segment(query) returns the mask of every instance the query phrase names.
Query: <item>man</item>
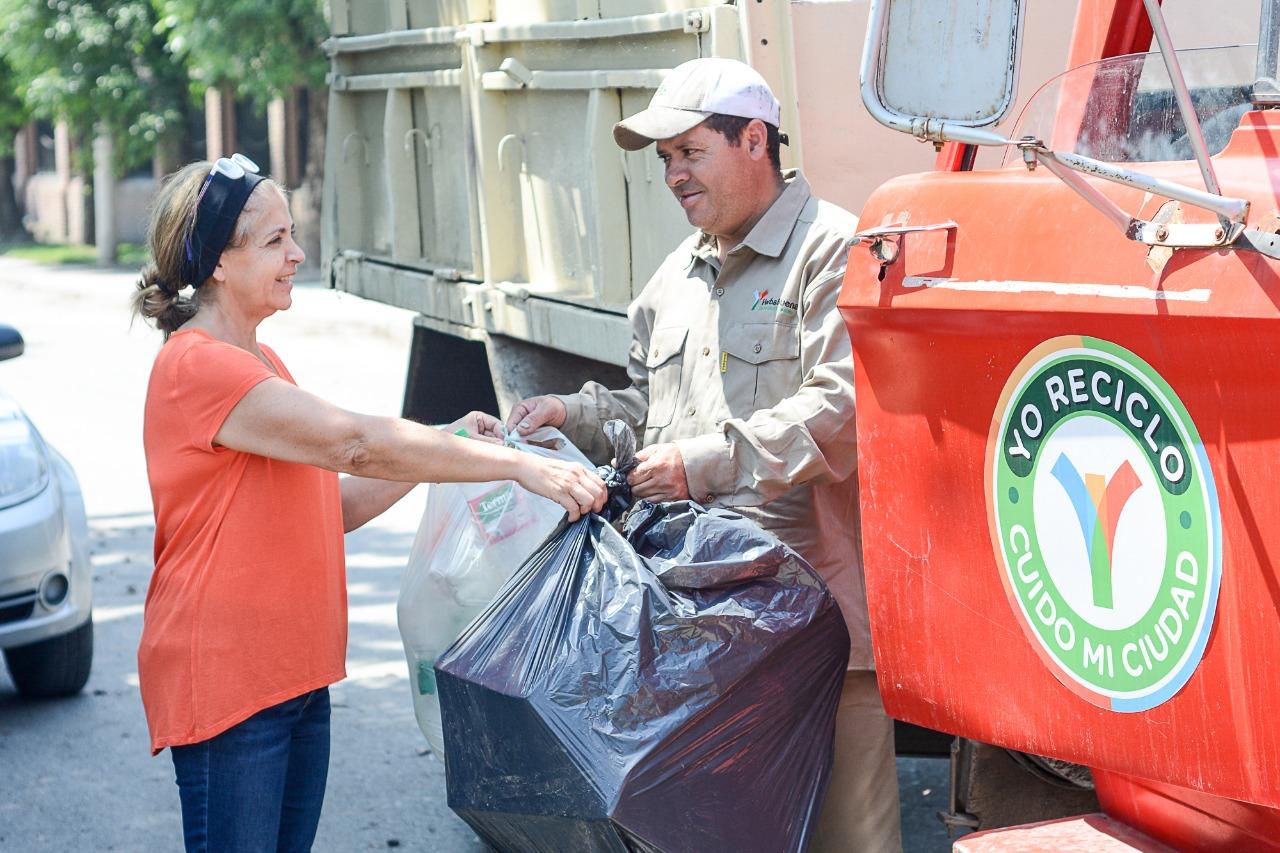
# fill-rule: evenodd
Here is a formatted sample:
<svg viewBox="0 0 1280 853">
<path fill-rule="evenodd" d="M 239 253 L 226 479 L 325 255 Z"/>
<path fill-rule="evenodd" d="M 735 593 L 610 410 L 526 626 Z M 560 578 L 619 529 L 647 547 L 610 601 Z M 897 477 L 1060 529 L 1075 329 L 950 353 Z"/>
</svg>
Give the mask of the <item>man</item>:
<svg viewBox="0 0 1280 853">
<path fill-rule="evenodd" d="M 575 395 L 530 397 L 513 408 L 507 426 L 523 433 L 546 423 L 560 428 L 593 459 L 608 461 L 602 423 L 614 417 L 630 422 L 644 438 L 630 481 L 636 497 L 664 501 L 687 499 L 730 507 L 769 529 L 807 558 L 823 577 L 842 607 L 853 645 L 837 721 L 835 768 L 812 850 L 901 851 L 892 723 L 883 710 L 875 681 L 860 556 L 851 346 L 835 304 L 857 218 L 813 197 L 802 175 L 779 168 L 779 104 L 761 75 L 739 61 L 700 58 L 678 66 L 666 77 L 647 109 L 615 125 L 615 142 L 632 151 L 655 143 L 667 183 L 697 231 L 666 258 L 629 311 L 633 332 L 628 369 L 632 387 L 614 392 L 593 381 Z"/>
</svg>

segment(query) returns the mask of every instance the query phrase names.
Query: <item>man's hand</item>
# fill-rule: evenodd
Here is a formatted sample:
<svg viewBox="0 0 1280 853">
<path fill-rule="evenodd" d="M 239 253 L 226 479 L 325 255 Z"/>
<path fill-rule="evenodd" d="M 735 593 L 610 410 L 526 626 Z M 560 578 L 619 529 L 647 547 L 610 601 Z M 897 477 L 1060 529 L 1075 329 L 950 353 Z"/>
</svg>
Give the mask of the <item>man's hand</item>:
<svg viewBox="0 0 1280 853">
<path fill-rule="evenodd" d="M 445 427 L 444 430 L 451 433 L 456 433 L 460 430 L 465 430 L 469 437 L 495 441 L 500 439 L 499 431 L 501 423 L 495 416 L 479 411 L 472 411 L 467 415 Z"/>
<path fill-rule="evenodd" d="M 628 478 L 634 497 L 660 502 L 681 500 L 690 498 L 683 458 L 677 446 L 671 442 L 642 448 L 635 454 L 639 463 Z"/>
<path fill-rule="evenodd" d="M 558 398 L 547 395 L 541 395 L 525 399 L 514 406 L 507 419 L 507 431 L 525 435 L 542 426 L 562 427 L 568 414 L 564 405 Z"/>
</svg>

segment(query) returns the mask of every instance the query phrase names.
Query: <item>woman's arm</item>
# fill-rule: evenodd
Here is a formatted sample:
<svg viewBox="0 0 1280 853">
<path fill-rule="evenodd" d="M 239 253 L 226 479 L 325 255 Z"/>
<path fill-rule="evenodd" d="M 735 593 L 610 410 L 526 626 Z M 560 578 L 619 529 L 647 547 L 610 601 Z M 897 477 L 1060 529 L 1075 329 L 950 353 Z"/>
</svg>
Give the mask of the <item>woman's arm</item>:
<svg viewBox="0 0 1280 853">
<path fill-rule="evenodd" d="M 215 443 L 235 450 L 319 467 L 361 477 L 405 483 L 432 482 L 480 482 L 509 479 L 564 506 L 573 521 L 584 512 L 600 509 L 607 494 L 598 476 L 577 465 L 525 454 L 497 445 L 460 437 L 402 419 L 362 415 L 341 409 L 279 378 L 269 378 L 251 389 L 234 407 L 215 436 Z"/>
<path fill-rule="evenodd" d="M 349 533 L 380 515 L 415 488 L 417 484 L 350 476 L 340 480 L 344 533 Z"/>
<path fill-rule="evenodd" d="M 344 532 L 350 532 L 379 516 L 411 491 L 417 484 L 350 476 L 341 479 L 341 494 Z M 496 431 L 501 423 L 494 417 L 481 412 L 472 412 L 463 418 L 441 429 L 457 435 L 460 430 L 465 430 L 468 435 L 481 436 L 475 440 L 490 441 L 487 435 Z"/>
</svg>

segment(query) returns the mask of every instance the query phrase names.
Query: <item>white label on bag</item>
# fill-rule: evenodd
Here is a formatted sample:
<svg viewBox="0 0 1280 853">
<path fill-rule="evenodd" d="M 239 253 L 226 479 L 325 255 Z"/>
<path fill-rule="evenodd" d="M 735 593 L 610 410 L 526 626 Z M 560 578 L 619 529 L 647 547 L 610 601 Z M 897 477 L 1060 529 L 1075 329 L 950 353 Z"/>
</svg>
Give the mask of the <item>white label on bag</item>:
<svg viewBox="0 0 1280 853">
<path fill-rule="evenodd" d="M 516 487 L 514 483 L 506 482 L 469 501 L 468 506 L 473 518 L 486 542 L 492 544 L 502 541 L 534 523 L 536 516 L 523 490 Z"/>
</svg>

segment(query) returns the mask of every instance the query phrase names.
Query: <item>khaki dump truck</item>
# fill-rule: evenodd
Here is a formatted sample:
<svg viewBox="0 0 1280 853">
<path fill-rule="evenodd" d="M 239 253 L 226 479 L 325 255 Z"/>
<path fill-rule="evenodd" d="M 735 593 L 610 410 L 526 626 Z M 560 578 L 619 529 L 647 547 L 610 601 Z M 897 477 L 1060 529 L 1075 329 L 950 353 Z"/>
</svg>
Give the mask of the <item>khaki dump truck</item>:
<svg viewBox="0 0 1280 853">
<path fill-rule="evenodd" d="M 936 151 L 883 128 L 867 115 L 858 98 L 857 76 L 868 6 L 864 1 L 708 3 L 663 0 L 332 0 L 331 83 L 322 243 L 323 274 L 338 289 L 419 312 L 405 405 L 407 416 L 439 421 L 470 408 L 504 408 L 528 393 L 576 390 L 586 378 L 622 382 L 630 335 L 625 309 L 661 261 L 691 230 L 667 186 L 654 151 L 622 152 L 612 141 L 612 124 L 645 106 L 668 69 L 700 55 L 746 60 L 764 74 L 783 104 L 784 166 L 800 166 L 819 195 L 856 212 L 872 189 L 890 176 L 932 168 Z M 1044 2 L 1028 23 L 1046 67 L 1064 62 L 1071 17 Z"/>
</svg>

